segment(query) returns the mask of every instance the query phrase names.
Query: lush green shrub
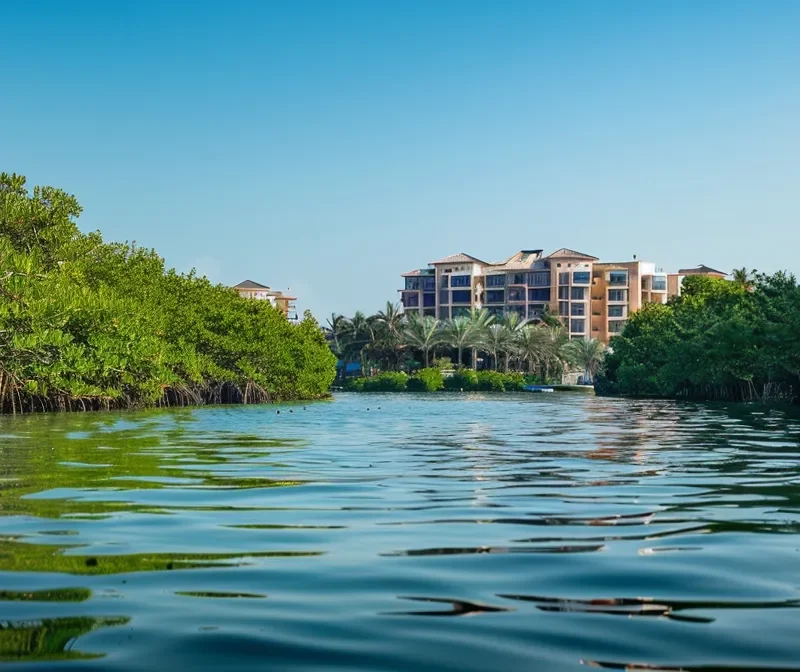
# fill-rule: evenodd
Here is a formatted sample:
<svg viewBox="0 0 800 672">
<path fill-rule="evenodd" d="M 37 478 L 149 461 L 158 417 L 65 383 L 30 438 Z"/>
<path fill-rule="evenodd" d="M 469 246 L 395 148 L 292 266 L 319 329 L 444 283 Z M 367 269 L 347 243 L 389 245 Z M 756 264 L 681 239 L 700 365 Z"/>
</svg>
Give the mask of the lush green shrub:
<svg viewBox="0 0 800 672">
<path fill-rule="evenodd" d="M 409 377 L 403 372 L 385 372 L 371 378 L 364 379 L 363 390 L 366 392 L 399 392 L 406 391 Z"/>
<path fill-rule="evenodd" d="M 367 379 L 362 377 L 353 377 L 351 378 L 346 378 L 343 382 L 342 386 L 345 391 L 358 392 L 364 392 L 364 385 Z"/>
<path fill-rule="evenodd" d="M 452 370 L 454 367 L 451 358 L 447 357 L 441 357 L 434 360 L 432 364 L 432 368 L 436 368 L 440 370 Z"/>
<path fill-rule="evenodd" d="M 454 391 L 469 391 L 477 389 L 478 381 L 477 373 L 473 370 L 469 369 L 459 369 L 444 380 L 444 389 Z"/>
<path fill-rule="evenodd" d="M 421 370 L 413 376 L 408 379 L 407 386 L 407 390 L 414 391 L 433 392 L 443 389 L 444 385 L 444 379 L 441 372 L 438 368 L 427 368 Z"/>
<path fill-rule="evenodd" d="M 511 372 L 503 374 L 504 387 L 506 392 L 522 391 L 526 384 L 525 377 L 522 373 L 514 372 Z"/>
<path fill-rule="evenodd" d="M 483 391 L 501 392 L 505 390 L 504 381 L 504 374 L 494 371 L 488 370 L 484 370 L 477 373 L 477 389 Z"/>
</svg>

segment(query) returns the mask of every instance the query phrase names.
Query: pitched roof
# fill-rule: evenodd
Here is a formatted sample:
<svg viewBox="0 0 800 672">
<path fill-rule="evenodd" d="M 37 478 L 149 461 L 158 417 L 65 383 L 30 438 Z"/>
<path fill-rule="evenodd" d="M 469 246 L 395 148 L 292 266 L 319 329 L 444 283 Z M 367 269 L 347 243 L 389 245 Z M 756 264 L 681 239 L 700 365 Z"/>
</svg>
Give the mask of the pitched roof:
<svg viewBox="0 0 800 672">
<path fill-rule="evenodd" d="M 727 276 L 728 273 L 711 268 L 703 264 L 701 264 L 694 268 L 680 269 L 678 272 L 679 275 L 694 274 L 718 274 L 722 276 Z"/>
<path fill-rule="evenodd" d="M 413 277 L 421 275 L 421 273 L 420 269 L 416 269 L 402 274 L 401 277 Z"/>
<path fill-rule="evenodd" d="M 518 270 L 529 270 L 541 257 L 542 250 L 522 250 L 509 257 L 506 261 L 491 264 L 486 270 L 490 272 L 493 271 Z"/>
<path fill-rule="evenodd" d="M 430 265 L 434 265 L 455 263 L 472 262 L 486 265 L 486 262 L 464 253 L 457 253 L 443 258 L 438 261 L 430 262 Z"/>
<path fill-rule="evenodd" d="M 233 287 L 238 290 L 241 289 L 248 290 L 246 289 L 259 290 L 269 290 L 270 288 L 268 287 L 250 280 L 246 280 Z"/>
<path fill-rule="evenodd" d="M 600 260 L 596 257 L 583 253 L 567 248 L 562 248 L 547 256 L 548 259 L 559 258 L 580 259 L 592 261 L 596 261 Z"/>
</svg>

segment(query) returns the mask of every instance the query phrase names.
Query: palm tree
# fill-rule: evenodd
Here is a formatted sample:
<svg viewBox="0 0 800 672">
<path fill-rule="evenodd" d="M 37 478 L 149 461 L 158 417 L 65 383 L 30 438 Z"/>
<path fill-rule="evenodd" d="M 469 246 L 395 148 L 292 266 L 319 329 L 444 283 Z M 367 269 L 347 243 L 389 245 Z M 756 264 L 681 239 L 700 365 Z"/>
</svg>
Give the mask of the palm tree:
<svg viewBox="0 0 800 672">
<path fill-rule="evenodd" d="M 514 311 L 506 314 L 501 321 L 503 328 L 507 334 L 508 346 L 505 352 L 505 372 L 508 372 L 509 366 L 509 361 L 511 353 L 518 349 L 519 342 L 522 331 L 528 323 L 518 312 Z"/>
<path fill-rule="evenodd" d="M 448 320 L 443 331 L 446 341 L 449 345 L 457 349 L 458 354 L 457 361 L 457 365 L 459 368 L 462 364 L 463 349 L 474 345 L 475 333 L 475 328 L 473 323 L 469 317 L 460 316 Z"/>
<path fill-rule="evenodd" d="M 564 344 L 561 349 L 564 356 L 568 362 L 576 366 L 581 366 L 584 370 L 584 381 L 591 384 L 594 375 L 602 363 L 604 355 L 605 346 L 599 341 L 595 339 L 583 339 L 582 338 L 572 340 Z"/>
<path fill-rule="evenodd" d="M 405 343 L 422 351 L 424 358 L 424 364 L 426 368 L 429 366 L 429 354 L 432 349 L 441 342 L 443 334 L 438 320 L 431 316 L 427 316 L 420 318 L 418 314 L 408 314 L 408 316 L 402 336 Z"/>
<path fill-rule="evenodd" d="M 519 356 L 524 362 L 527 362 L 529 369 L 532 372 L 546 361 L 552 358 L 552 347 L 553 343 L 547 327 L 538 325 L 528 324 L 522 328 L 519 334 L 517 344 Z"/>
<path fill-rule="evenodd" d="M 732 273 L 733 282 L 741 286 L 748 291 L 752 291 L 754 287 L 754 283 L 753 281 L 757 273 L 755 269 L 748 271 L 745 266 L 740 269 L 734 269 Z"/>
<path fill-rule="evenodd" d="M 494 362 L 494 371 L 498 370 L 498 366 L 501 354 L 506 354 L 506 368 L 507 370 L 508 354 L 512 344 L 512 338 L 511 334 L 503 324 L 495 323 L 486 327 L 483 337 L 480 341 L 482 348 L 492 355 Z"/>
<path fill-rule="evenodd" d="M 366 362 L 367 346 L 371 343 L 374 333 L 372 327 L 371 320 L 365 316 L 363 312 L 357 311 L 353 317 L 347 323 L 345 334 L 347 341 L 347 348 L 353 360 L 360 359 L 362 375 L 366 374 Z"/>
<path fill-rule="evenodd" d="M 385 310 L 378 312 L 375 316 L 375 321 L 384 326 L 387 332 L 399 339 L 405 316 L 398 304 L 393 304 L 387 301 Z"/>
<path fill-rule="evenodd" d="M 333 313 L 327 321 L 327 325 L 324 329 L 327 341 L 331 350 L 342 363 L 342 378 L 346 378 L 347 368 L 347 364 L 353 361 L 352 354 L 352 349 L 348 347 L 351 328 L 350 322 L 342 315 Z"/>
<path fill-rule="evenodd" d="M 377 313 L 369 318 L 369 322 L 372 329 L 371 340 L 367 351 L 389 368 L 400 368 L 402 352 L 405 347 L 402 338 L 402 330 L 406 316 L 397 305 L 387 301 L 385 310 Z"/>
<path fill-rule="evenodd" d="M 472 368 L 476 368 L 477 350 L 477 346 L 479 346 L 486 340 L 488 327 L 494 323 L 495 317 L 486 309 L 481 309 L 471 308 L 468 317 L 472 329 L 471 342 L 472 347 L 471 358 Z"/>
</svg>

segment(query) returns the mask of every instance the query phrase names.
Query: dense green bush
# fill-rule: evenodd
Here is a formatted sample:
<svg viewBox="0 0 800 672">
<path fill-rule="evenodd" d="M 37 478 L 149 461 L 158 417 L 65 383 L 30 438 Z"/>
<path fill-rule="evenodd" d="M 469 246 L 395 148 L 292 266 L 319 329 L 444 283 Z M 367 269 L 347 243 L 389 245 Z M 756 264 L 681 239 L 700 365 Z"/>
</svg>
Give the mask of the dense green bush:
<svg viewBox="0 0 800 672">
<path fill-rule="evenodd" d="M 473 370 L 469 369 L 459 369 L 444 380 L 444 389 L 454 391 L 471 391 L 477 389 L 478 381 L 477 373 Z"/>
<path fill-rule="evenodd" d="M 415 391 L 432 392 L 441 390 L 444 386 L 444 379 L 440 369 L 436 368 L 427 368 L 421 370 L 408 379 L 407 388 L 410 391 Z"/>
<path fill-rule="evenodd" d="M 363 387 L 363 391 L 368 392 L 399 392 L 406 391 L 409 378 L 404 372 L 385 372 L 371 378 L 364 379 Z"/>
<path fill-rule="evenodd" d="M 344 379 L 342 386 L 345 391 L 358 392 L 363 392 L 365 382 L 369 379 L 361 377 L 353 377 Z"/>
<path fill-rule="evenodd" d="M 504 373 L 503 376 L 504 388 L 506 392 L 518 391 L 522 391 L 527 384 L 525 377 L 522 373 L 514 372 Z"/>
<path fill-rule="evenodd" d="M 496 371 L 484 370 L 477 373 L 477 382 L 476 389 L 483 391 L 505 391 L 504 381 L 504 377 L 502 373 Z"/>
<path fill-rule="evenodd" d="M 307 313 L 299 324 L 293 324 L 267 302 L 243 299 L 229 288 L 212 285 L 208 280 L 166 269 L 163 261 L 155 252 L 127 244 L 104 243 L 99 233 L 82 234 L 74 222 L 82 210 L 74 197 L 51 187 L 36 188 L 30 195 L 21 176 L 0 174 L 0 411 L 74 410 L 144 406 L 302 399 L 326 396 L 335 375 L 335 360 L 316 321 Z"/>
<path fill-rule="evenodd" d="M 701 276 L 685 277 L 682 294 L 665 305 L 649 305 L 630 316 L 622 334 L 613 339 L 595 387 L 597 393 L 663 397 L 684 397 L 700 399 L 749 400 L 757 399 L 788 400 L 800 396 L 800 290 L 794 277 L 781 273 L 751 279 L 743 268 L 735 282 Z"/>
</svg>

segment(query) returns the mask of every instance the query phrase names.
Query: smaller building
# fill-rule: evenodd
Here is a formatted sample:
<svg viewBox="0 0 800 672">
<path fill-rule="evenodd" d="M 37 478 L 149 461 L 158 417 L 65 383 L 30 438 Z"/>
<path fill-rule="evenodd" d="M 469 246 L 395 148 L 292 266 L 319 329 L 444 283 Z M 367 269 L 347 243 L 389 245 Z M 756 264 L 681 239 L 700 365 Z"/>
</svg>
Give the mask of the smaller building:
<svg viewBox="0 0 800 672">
<path fill-rule="evenodd" d="M 687 276 L 700 275 L 724 279 L 729 276 L 727 273 L 714 269 L 703 264 L 693 268 L 680 269 L 677 273 L 668 274 L 668 292 L 669 296 L 675 296 L 681 294 L 683 279 Z"/>
<path fill-rule="evenodd" d="M 233 287 L 243 298 L 248 298 L 256 300 L 266 300 L 274 307 L 286 315 L 289 320 L 297 320 L 297 314 L 295 305 L 296 297 L 287 295 L 277 290 L 273 290 L 269 287 L 250 280 L 246 280 Z"/>
</svg>

